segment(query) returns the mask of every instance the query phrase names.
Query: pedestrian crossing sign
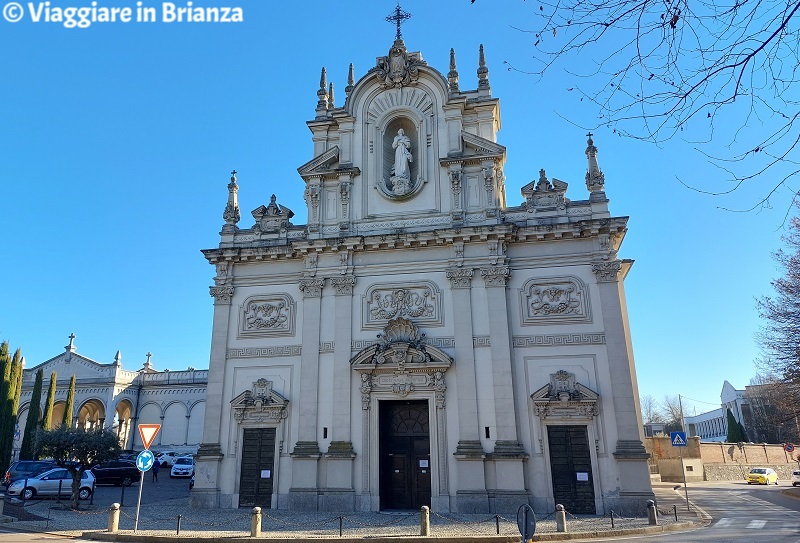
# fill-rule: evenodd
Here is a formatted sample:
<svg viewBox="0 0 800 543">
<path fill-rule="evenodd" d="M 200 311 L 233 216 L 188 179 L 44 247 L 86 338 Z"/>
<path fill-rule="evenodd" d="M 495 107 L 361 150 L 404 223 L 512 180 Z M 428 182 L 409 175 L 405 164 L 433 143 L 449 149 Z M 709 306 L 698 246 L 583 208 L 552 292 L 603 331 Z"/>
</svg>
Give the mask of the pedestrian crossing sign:
<svg viewBox="0 0 800 543">
<path fill-rule="evenodd" d="M 686 433 L 682 432 L 675 431 L 670 433 L 670 438 L 672 446 L 682 447 L 687 446 Z"/>
</svg>

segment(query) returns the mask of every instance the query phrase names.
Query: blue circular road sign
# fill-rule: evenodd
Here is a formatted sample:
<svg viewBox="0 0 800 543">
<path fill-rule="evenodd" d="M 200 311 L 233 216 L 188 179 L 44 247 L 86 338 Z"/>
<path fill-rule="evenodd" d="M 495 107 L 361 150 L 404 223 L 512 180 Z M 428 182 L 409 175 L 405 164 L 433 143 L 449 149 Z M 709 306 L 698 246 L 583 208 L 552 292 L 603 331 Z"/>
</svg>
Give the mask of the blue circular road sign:
<svg viewBox="0 0 800 543">
<path fill-rule="evenodd" d="M 138 469 L 142 472 L 149 471 L 152 467 L 155 461 L 155 457 L 153 453 L 149 450 L 142 450 L 137 456 L 136 461 L 136 465 Z"/>
</svg>

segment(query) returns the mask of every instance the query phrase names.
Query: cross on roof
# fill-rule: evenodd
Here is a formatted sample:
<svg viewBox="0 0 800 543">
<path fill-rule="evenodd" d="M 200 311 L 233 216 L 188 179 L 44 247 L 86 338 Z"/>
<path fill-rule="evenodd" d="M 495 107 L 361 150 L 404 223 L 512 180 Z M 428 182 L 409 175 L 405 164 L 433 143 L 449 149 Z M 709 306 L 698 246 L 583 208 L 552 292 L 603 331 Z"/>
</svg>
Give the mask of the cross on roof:
<svg viewBox="0 0 800 543">
<path fill-rule="evenodd" d="M 70 341 L 69 344 L 70 348 L 71 347 L 73 346 L 73 342 L 76 337 L 74 333 L 71 333 L 69 337 L 68 335 Z"/>
<path fill-rule="evenodd" d="M 401 25 L 402 21 L 406 20 L 411 18 L 411 14 L 402 10 L 399 3 L 398 3 L 392 15 L 386 17 L 386 21 L 392 23 L 396 23 L 396 40 L 402 40 L 401 29 Z"/>
<path fill-rule="evenodd" d="M 231 173 L 234 177 L 237 173 L 237 172 L 234 168 L 234 171 L 233 169 Z"/>
</svg>

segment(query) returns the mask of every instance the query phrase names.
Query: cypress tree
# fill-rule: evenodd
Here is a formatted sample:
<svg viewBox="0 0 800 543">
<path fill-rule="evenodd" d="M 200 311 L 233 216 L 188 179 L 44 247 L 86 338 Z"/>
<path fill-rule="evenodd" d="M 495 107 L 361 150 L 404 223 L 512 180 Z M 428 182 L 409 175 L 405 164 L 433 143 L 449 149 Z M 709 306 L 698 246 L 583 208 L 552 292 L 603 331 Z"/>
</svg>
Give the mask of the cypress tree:
<svg viewBox="0 0 800 543">
<path fill-rule="evenodd" d="M 727 434 L 726 441 L 729 443 L 736 443 L 743 442 L 744 438 L 741 426 L 728 407 L 726 415 L 727 423 Z"/>
<path fill-rule="evenodd" d="M 13 392 L 11 384 L 11 361 L 9 357 L 9 349 L 8 342 L 3 342 L 0 346 L 0 469 L 4 469 L 10 462 L 11 450 L 13 443 L 13 429 L 12 418 Z"/>
<path fill-rule="evenodd" d="M 73 416 L 74 399 L 76 380 L 75 375 L 72 375 L 70 381 L 63 415 L 62 426 L 68 428 L 72 428 Z"/>
<path fill-rule="evenodd" d="M 28 413 L 25 430 L 20 450 L 19 458 L 22 460 L 31 460 L 35 459 L 34 438 L 40 422 L 41 402 L 43 379 L 43 370 L 39 369 L 36 374 L 31 401 L 29 405 Z"/>
<path fill-rule="evenodd" d="M 56 372 L 52 372 L 48 391 L 47 400 L 46 399 L 44 414 L 42 418 L 42 430 L 49 430 L 53 429 L 52 420 L 56 389 L 56 385 L 57 377 Z"/>
<path fill-rule="evenodd" d="M 13 413 L 15 417 L 15 424 L 18 419 L 19 407 L 23 383 L 24 371 L 24 360 L 22 357 L 19 348 L 15 354 L 14 359 L 18 362 L 16 365 L 12 365 L 12 383 L 14 383 L 14 394 Z"/>
</svg>

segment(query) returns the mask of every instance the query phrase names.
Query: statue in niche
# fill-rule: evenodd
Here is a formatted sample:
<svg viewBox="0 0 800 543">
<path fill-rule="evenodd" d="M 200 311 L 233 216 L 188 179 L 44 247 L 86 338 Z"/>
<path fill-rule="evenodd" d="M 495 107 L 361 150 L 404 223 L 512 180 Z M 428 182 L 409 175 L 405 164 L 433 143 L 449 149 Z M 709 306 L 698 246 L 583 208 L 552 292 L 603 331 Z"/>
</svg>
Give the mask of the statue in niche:
<svg viewBox="0 0 800 543">
<path fill-rule="evenodd" d="M 395 195 L 400 196 L 407 194 L 411 189 L 411 184 L 410 163 L 413 162 L 413 157 L 410 151 L 411 145 L 411 140 L 405 134 L 401 127 L 393 140 L 392 147 L 395 151 L 395 159 L 391 177 L 392 191 Z"/>
</svg>

